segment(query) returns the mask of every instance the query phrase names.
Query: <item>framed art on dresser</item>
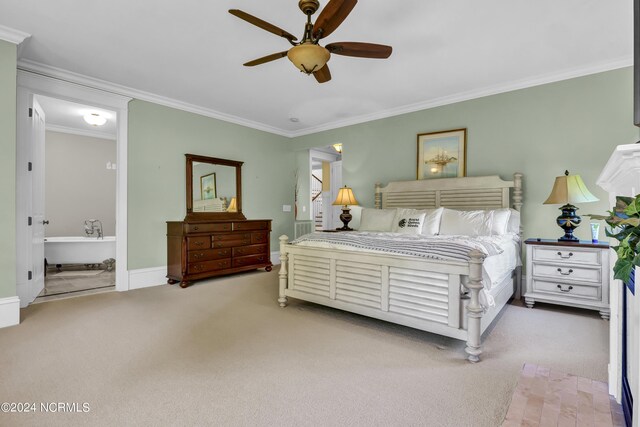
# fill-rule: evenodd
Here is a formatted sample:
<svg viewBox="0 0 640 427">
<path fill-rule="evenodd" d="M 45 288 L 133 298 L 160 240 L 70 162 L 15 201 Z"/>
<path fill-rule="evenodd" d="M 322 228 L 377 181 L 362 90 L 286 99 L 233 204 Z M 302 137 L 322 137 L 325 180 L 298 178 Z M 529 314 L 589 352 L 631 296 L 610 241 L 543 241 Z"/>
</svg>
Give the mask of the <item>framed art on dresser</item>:
<svg viewBox="0 0 640 427">
<path fill-rule="evenodd" d="M 466 129 L 457 129 L 455 130 L 418 134 L 417 139 L 417 179 L 421 180 L 425 179 L 466 177 Z"/>
</svg>

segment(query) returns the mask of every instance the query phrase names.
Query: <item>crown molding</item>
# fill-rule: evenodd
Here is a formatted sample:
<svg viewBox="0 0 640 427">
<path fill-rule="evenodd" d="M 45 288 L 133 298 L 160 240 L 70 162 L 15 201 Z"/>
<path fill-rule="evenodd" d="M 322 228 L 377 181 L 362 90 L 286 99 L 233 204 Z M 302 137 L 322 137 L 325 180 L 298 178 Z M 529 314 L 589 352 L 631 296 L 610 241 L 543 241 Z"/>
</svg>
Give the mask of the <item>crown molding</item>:
<svg viewBox="0 0 640 427">
<path fill-rule="evenodd" d="M 0 25 L 0 39 L 17 45 L 21 44 L 25 39 L 30 37 L 31 35 L 25 32 L 14 29 L 6 26 Z"/>
<path fill-rule="evenodd" d="M 585 67 L 576 68 L 556 73 L 551 73 L 527 79 L 509 82 L 426 101 L 407 105 L 324 124 L 289 133 L 288 137 L 297 137 L 386 118 L 470 100 L 498 94 L 561 81 L 598 73 L 633 66 L 633 56 L 629 55 L 621 58 Z"/>
<path fill-rule="evenodd" d="M 498 94 L 603 72 L 633 66 L 633 55 L 624 57 L 585 67 L 581 67 L 554 73 L 546 74 L 527 79 L 519 80 L 412 104 L 397 107 L 373 113 L 336 121 L 295 131 L 289 131 L 192 104 L 102 80 L 24 59 L 18 61 L 18 69 L 117 94 L 181 110 L 290 138 L 298 137 L 400 115 Z"/>
<path fill-rule="evenodd" d="M 104 132 L 94 131 L 85 129 L 81 129 L 58 125 L 46 123 L 45 126 L 46 131 L 50 131 L 55 132 L 83 136 L 103 139 L 116 141 L 116 135 L 112 135 Z"/>
<path fill-rule="evenodd" d="M 239 125 L 282 136 L 289 137 L 289 133 L 285 130 L 210 109 L 163 96 L 125 86 L 47 65 L 26 59 L 22 59 L 18 61 L 18 69 L 93 88 L 161 105 Z"/>
</svg>

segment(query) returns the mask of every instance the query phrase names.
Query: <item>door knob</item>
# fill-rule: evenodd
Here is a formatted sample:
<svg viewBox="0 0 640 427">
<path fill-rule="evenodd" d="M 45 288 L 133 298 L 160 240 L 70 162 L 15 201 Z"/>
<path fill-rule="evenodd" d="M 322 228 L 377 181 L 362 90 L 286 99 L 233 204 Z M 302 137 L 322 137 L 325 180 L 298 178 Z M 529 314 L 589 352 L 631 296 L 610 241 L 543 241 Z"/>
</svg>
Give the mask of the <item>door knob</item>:
<svg viewBox="0 0 640 427">
<path fill-rule="evenodd" d="M 42 223 L 43 225 L 47 225 L 49 224 L 49 220 L 43 220 Z"/>
</svg>

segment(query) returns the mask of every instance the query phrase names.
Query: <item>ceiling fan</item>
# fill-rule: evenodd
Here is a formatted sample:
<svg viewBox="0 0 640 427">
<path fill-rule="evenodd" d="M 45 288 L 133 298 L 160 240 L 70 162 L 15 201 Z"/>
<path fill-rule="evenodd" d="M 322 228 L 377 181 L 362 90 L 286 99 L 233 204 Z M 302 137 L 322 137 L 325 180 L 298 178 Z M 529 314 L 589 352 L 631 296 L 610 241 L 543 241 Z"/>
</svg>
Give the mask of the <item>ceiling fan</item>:
<svg viewBox="0 0 640 427">
<path fill-rule="evenodd" d="M 308 75 L 312 73 L 320 84 L 331 80 L 331 75 L 326 62 L 330 59 L 331 53 L 339 55 L 366 58 L 386 59 L 392 54 L 392 46 L 358 42 L 340 42 L 327 44 L 324 48 L 319 45 L 320 40 L 331 34 L 344 21 L 356 4 L 358 0 L 330 0 L 320 13 L 314 24 L 311 20 L 311 16 L 319 9 L 319 0 L 299 0 L 299 7 L 307 17 L 303 38 L 298 42 L 296 37 L 276 26 L 235 8 L 228 10 L 231 14 L 265 30 L 288 40 L 293 47 L 287 50 L 269 55 L 247 62 L 244 66 L 253 66 L 279 59 L 285 56 L 299 69 Z"/>
</svg>

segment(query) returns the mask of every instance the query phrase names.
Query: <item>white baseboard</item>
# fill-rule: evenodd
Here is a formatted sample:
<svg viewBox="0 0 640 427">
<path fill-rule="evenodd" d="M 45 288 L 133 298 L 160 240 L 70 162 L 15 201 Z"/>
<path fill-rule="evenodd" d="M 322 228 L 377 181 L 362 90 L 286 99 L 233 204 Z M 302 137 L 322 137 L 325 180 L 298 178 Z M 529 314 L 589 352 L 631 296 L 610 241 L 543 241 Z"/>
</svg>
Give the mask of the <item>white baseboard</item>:
<svg viewBox="0 0 640 427">
<path fill-rule="evenodd" d="M 18 296 L 9 297 L 0 299 L 0 328 L 18 325 L 20 321 L 20 300 Z"/>
<path fill-rule="evenodd" d="M 167 270 L 167 266 L 159 266 L 161 267 L 156 267 L 133 270 L 129 270 L 129 290 L 139 289 L 167 284 L 167 277 L 166 279 Z"/>
</svg>

